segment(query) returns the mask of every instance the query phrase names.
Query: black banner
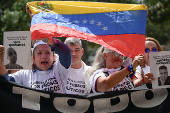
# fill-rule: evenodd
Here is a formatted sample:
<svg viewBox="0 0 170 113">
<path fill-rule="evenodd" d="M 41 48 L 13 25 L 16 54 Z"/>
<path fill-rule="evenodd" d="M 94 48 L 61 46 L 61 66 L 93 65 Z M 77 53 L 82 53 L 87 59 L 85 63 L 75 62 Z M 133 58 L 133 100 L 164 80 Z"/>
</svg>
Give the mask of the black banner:
<svg viewBox="0 0 170 113">
<path fill-rule="evenodd" d="M 0 79 L 0 108 L 2 112 L 7 113 L 58 113 L 62 112 L 67 113 L 111 113 L 115 112 L 118 113 L 169 113 L 170 111 L 170 89 L 168 88 L 155 89 L 149 90 L 129 91 L 125 91 L 111 92 L 95 94 L 83 95 L 82 96 L 76 95 L 64 94 L 54 93 L 36 90 L 22 86 Z"/>
</svg>

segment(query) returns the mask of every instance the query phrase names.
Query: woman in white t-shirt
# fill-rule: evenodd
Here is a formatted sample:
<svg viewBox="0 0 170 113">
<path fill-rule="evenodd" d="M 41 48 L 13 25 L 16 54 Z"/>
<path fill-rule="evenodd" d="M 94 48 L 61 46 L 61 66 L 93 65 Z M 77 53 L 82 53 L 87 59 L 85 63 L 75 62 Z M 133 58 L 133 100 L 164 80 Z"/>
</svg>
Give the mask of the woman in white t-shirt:
<svg viewBox="0 0 170 113">
<path fill-rule="evenodd" d="M 92 92 L 96 93 L 97 92 L 102 92 L 120 90 L 129 90 L 134 88 L 132 83 L 130 82 L 126 76 L 130 74 L 131 78 L 132 76 L 132 79 L 135 72 L 134 68 L 135 69 L 139 64 L 140 66 L 143 62 L 143 55 L 141 54 L 135 57 L 133 61 L 132 65 L 127 66 L 126 68 L 122 68 L 123 56 L 116 52 L 106 48 L 102 47 L 100 47 L 97 52 L 95 58 L 94 62 L 91 69 L 89 71 L 90 76 L 91 74 L 90 81 L 90 85 L 92 89 Z"/>
<path fill-rule="evenodd" d="M 71 63 L 71 52 L 68 46 L 67 46 L 63 43 L 57 39 L 53 38 L 48 38 L 48 44 L 41 40 L 38 40 L 34 45 L 32 61 L 33 61 L 33 65 L 32 70 L 24 70 L 16 71 L 18 72 L 12 74 L 8 74 L 4 64 L 4 47 L 2 46 L 0 46 L 0 61 L 1 59 L 0 68 L 0 76 L 1 78 L 5 78 L 6 80 L 16 82 L 17 84 L 24 85 L 24 86 L 40 90 L 48 91 L 53 92 L 61 93 L 65 93 L 65 88 L 67 77 L 69 71 L 68 68 L 70 67 Z M 51 50 L 55 50 L 55 52 L 57 52 L 59 56 L 58 60 L 55 63 L 55 56 L 53 51 Z"/>
<path fill-rule="evenodd" d="M 163 50 L 160 45 L 158 41 L 156 39 L 148 37 L 147 39 L 146 37 L 145 45 L 145 49 L 144 58 L 145 62 L 144 66 L 139 66 L 136 68 L 136 72 L 135 75 L 138 79 L 137 79 L 133 81 L 135 89 L 145 89 L 152 88 L 151 84 L 151 80 L 156 80 L 153 78 L 153 74 L 150 73 L 150 67 L 149 54 L 150 52 L 154 52 L 163 51 Z"/>
</svg>

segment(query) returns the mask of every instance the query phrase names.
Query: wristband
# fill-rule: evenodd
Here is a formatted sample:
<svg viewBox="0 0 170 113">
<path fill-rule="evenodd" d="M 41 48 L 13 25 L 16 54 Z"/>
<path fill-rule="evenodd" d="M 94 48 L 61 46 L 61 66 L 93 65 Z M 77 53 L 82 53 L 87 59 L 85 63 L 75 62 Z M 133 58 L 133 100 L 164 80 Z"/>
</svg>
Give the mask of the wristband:
<svg viewBox="0 0 170 113">
<path fill-rule="evenodd" d="M 133 69 L 132 64 L 128 66 L 127 65 L 126 70 L 130 71 L 128 72 L 133 72 L 134 71 L 135 73 L 136 69 L 137 68 Z"/>
<path fill-rule="evenodd" d="M 136 69 L 133 69 L 132 65 L 130 65 L 126 67 L 126 70 L 129 71 L 129 76 L 131 79 L 132 80 L 136 79 L 137 77 L 136 78 L 135 73 Z"/>
<path fill-rule="evenodd" d="M 144 78 L 142 78 L 142 81 L 145 85 L 146 83 L 144 82 Z"/>
<path fill-rule="evenodd" d="M 128 76 L 132 79 L 130 80 L 134 80 L 138 78 L 134 75 L 130 75 Z"/>
</svg>

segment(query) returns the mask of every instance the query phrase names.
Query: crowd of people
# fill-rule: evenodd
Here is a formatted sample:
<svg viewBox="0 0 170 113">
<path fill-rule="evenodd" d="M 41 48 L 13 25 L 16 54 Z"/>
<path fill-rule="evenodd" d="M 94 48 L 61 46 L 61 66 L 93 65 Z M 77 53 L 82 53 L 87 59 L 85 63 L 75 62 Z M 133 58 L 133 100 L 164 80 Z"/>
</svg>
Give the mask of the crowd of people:
<svg viewBox="0 0 170 113">
<path fill-rule="evenodd" d="M 155 80 L 154 75 L 150 72 L 150 68 L 149 53 L 154 52 L 163 51 L 159 43 L 156 39 L 152 38 L 146 38 L 145 45 L 144 55 L 142 54 L 137 55 L 135 58 L 128 58 L 124 61 L 123 56 L 117 52 L 109 49 L 102 46 L 97 50 L 92 66 L 88 66 L 82 61 L 82 57 L 84 53 L 81 40 L 70 37 L 67 37 L 64 43 L 59 40 L 51 37 L 46 40 L 38 40 L 34 41 L 33 45 L 32 58 L 32 70 L 20 70 L 6 71 L 13 65 L 4 65 L 4 58 L 5 50 L 4 46 L 0 45 L 0 78 L 10 81 L 15 82 L 18 84 L 35 89 L 53 92 L 59 93 L 74 94 L 79 95 L 93 93 L 111 91 L 129 90 L 138 89 L 145 89 L 152 88 L 151 83 L 152 80 Z M 9 51 L 12 51 L 12 55 L 16 56 L 16 52 L 10 48 L 7 52 L 9 59 L 11 55 Z M 129 75 L 131 77 L 135 75 L 137 79 L 131 80 L 129 79 Z M 163 78 L 159 78 L 159 85 L 163 81 L 165 77 L 161 77 Z M 22 69 L 21 67 L 14 69 Z M 163 69 L 161 68 L 162 73 Z M 166 83 L 166 81 L 163 82 Z"/>
<path fill-rule="evenodd" d="M 4 61 L 5 48 L 1 45 L 0 48 L 0 57 L 1 61 L 0 66 L 0 77 L 9 81 L 15 82 L 21 85 L 35 89 L 53 92 L 71 94 L 77 94 L 79 95 L 84 94 L 101 92 L 122 90 L 145 89 L 152 88 L 151 81 L 155 79 L 153 75 L 150 71 L 149 52 L 156 52 L 163 50 L 160 45 L 158 41 L 153 38 L 146 38 L 145 47 L 145 51 L 144 55 L 140 54 L 134 58 L 128 58 L 124 62 L 123 56 L 117 52 L 109 49 L 102 46 L 97 50 L 92 66 L 88 66 L 82 61 L 82 57 L 84 53 L 84 49 L 83 49 L 81 40 L 70 37 L 66 38 L 64 43 L 59 40 L 55 38 L 49 39 L 47 43 L 43 40 L 38 40 L 34 41 L 32 53 L 32 70 L 17 70 L 13 72 L 9 73 L 6 68 Z M 137 77 L 133 81 L 128 79 L 130 75 L 134 75 Z M 164 80 L 163 77 L 158 80 L 160 81 Z"/>
</svg>

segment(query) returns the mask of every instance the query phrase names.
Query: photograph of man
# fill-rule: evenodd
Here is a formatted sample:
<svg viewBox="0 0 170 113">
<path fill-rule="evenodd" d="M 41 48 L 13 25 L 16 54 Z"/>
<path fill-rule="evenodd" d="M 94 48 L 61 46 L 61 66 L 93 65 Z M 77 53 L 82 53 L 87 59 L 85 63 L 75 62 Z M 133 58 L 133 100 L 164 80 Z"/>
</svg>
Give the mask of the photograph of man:
<svg viewBox="0 0 170 113">
<path fill-rule="evenodd" d="M 168 76 L 168 71 L 167 67 L 163 65 L 164 66 L 160 66 L 159 69 L 160 77 L 158 77 L 158 84 L 159 86 L 166 85 L 170 85 L 170 76 Z"/>
<path fill-rule="evenodd" d="M 7 58 L 9 61 L 9 63 L 5 65 L 6 69 L 23 69 L 23 67 L 17 64 L 16 65 L 17 59 L 17 53 L 15 49 L 11 47 L 7 49 Z"/>
</svg>

